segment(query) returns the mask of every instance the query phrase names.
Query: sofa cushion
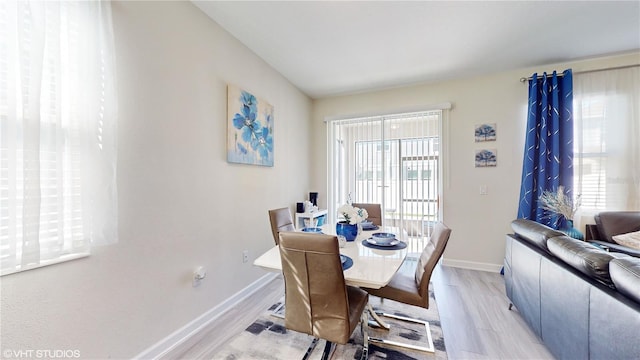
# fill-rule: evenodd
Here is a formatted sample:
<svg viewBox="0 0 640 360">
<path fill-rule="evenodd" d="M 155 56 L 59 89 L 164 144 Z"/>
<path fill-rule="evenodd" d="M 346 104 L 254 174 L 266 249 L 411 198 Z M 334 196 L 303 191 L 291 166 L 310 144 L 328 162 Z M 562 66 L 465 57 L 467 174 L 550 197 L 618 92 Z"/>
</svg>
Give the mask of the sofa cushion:
<svg viewBox="0 0 640 360">
<path fill-rule="evenodd" d="M 519 235 L 521 238 L 525 239 L 539 247 L 547 251 L 548 251 L 547 240 L 554 237 L 564 235 L 566 234 L 531 220 L 523 219 L 517 219 L 511 222 L 511 226 L 515 234 Z"/>
<path fill-rule="evenodd" d="M 612 280 L 619 292 L 633 299 L 637 302 L 640 302 L 640 258 L 627 257 L 612 260 L 610 263 L 610 275 Z"/>
<path fill-rule="evenodd" d="M 636 249 L 640 249 L 640 231 L 629 233 L 625 234 L 615 235 L 612 238 L 615 243 L 626 246 Z"/>
<path fill-rule="evenodd" d="M 594 216 L 600 239 L 595 239 L 611 242 L 615 241 L 611 238 L 615 235 L 623 234 L 638 231 L 640 231 L 640 211 L 612 211 L 608 212 L 602 212 Z"/>
<path fill-rule="evenodd" d="M 588 276 L 597 280 L 610 287 L 614 287 L 609 272 L 609 263 L 615 256 L 600 249 L 586 242 L 571 238 L 567 236 L 560 236 L 551 238 L 547 242 L 548 249 L 551 253 L 569 265 Z"/>
</svg>

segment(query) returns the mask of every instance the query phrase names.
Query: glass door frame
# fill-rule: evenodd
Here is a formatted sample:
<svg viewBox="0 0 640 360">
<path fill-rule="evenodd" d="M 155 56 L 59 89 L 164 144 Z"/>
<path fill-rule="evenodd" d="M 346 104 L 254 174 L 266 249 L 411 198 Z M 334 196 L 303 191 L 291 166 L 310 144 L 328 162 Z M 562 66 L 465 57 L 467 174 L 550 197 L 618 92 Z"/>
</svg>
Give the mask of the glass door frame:
<svg viewBox="0 0 640 360">
<path fill-rule="evenodd" d="M 351 149 L 354 145 L 342 143 L 336 136 L 339 125 L 327 120 L 327 154 L 328 158 L 327 179 L 328 187 L 327 191 L 328 195 L 328 208 L 329 212 L 328 217 L 330 222 L 335 222 L 337 208 L 343 204 L 347 200 L 349 189 L 353 187 L 348 183 L 345 166 L 351 160 L 346 157 L 355 157 L 355 155 L 350 155 Z M 436 218 L 432 221 L 438 221 L 442 220 L 443 213 L 442 208 L 442 197 L 444 185 L 443 176 L 445 168 L 443 167 L 445 153 L 442 144 L 444 143 L 443 139 L 445 111 L 441 111 L 438 121 L 437 136 L 438 141 L 437 166 L 437 170 L 436 200 L 431 199 L 429 202 L 435 201 L 436 205 Z M 402 138 L 389 140 L 384 137 L 385 133 L 384 128 L 388 119 L 396 118 L 393 116 L 381 116 L 373 118 L 350 119 L 337 119 L 334 121 L 353 121 L 355 124 L 358 120 L 365 121 L 378 121 L 382 124 L 383 128 L 380 135 L 380 140 L 371 140 L 378 143 L 383 144 L 390 141 L 396 141 L 401 142 Z M 386 181 L 387 175 L 382 178 L 380 196 L 385 200 L 387 196 Z M 382 151 L 382 158 L 383 166 L 387 166 L 386 152 Z M 411 156 L 415 159 L 419 157 L 433 160 L 433 155 L 424 155 L 420 156 Z M 399 164 L 412 157 L 407 157 L 403 161 L 402 156 L 398 155 L 398 160 Z M 338 155 L 340 157 L 339 162 L 335 160 Z M 420 112 L 428 115 L 429 111 Z M 408 114 L 398 114 L 405 117 Z M 396 175 L 401 177 L 401 173 Z M 356 175 L 352 175 L 356 180 Z M 435 138 L 435 136 L 426 136 L 431 137 Z"/>
</svg>

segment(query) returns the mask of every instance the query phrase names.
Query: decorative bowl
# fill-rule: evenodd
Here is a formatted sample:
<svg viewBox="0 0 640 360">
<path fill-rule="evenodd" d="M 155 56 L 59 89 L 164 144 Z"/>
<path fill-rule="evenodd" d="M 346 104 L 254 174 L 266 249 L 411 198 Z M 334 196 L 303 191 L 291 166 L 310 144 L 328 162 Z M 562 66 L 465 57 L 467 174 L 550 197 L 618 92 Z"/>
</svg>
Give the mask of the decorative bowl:
<svg viewBox="0 0 640 360">
<path fill-rule="evenodd" d="M 302 229 L 303 232 L 316 233 L 322 233 L 322 228 L 316 227 L 306 227 Z"/>
<path fill-rule="evenodd" d="M 379 232 L 378 233 L 374 233 L 371 235 L 373 240 L 377 243 L 380 244 L 386 244 L 390 243 L 395 240 L 395 234 L 391 233 Z"/>
</svg>

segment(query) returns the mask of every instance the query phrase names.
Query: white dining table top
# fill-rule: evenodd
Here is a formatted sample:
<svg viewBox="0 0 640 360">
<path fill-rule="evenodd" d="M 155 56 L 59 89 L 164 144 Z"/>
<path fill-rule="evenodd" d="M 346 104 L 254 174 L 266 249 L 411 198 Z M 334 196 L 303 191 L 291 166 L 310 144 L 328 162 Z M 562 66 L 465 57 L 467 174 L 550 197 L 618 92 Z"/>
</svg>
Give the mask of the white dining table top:
<svg viewBox="0 0 640 360">
<path fill-rule="evenodd" d="M 362 240 L 369 238 L 373 232 L 387 232 L 396 233 L 394 228 L 381 228 L 374 231 L 363 231 L 354 241 L 350 242 L 344 247 L 340 248 L 340 253 L 349 257 L 353 260 L 353 265 L 344 271 L 345 282 L 349 285 L 361 287 L 374 288 L 380 288 L 388 284 L 392 277 L 398 270 L 402 264 L 407 254 L 407 248 L 399 250 L 386 250 L 369 248 L 362 245 Z M 275 246 L 256 259 L 253 264 L 268 271 L 282 272 L 279 247 Z M 328 234 L 335 235 L 335 224 L 322 226 L 323 233 Z"/>
</svg>

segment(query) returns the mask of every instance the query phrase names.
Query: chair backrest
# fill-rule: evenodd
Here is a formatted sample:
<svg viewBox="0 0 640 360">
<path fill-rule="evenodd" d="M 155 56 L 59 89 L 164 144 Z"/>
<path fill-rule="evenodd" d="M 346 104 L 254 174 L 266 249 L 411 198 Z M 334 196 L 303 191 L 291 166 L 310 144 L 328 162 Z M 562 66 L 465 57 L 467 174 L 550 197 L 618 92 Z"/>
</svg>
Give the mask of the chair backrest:
<svg viewBox="0 0 640 360">
<path fill-rule="evenodd" d="M 371 221 L 375 225 L 382 226 L 382 216 L 381 205 L 376 203 L 351 203 L 355 207 L 361 208 L 366 210 L 368 214 L 368 221 Z"/>
<path fill-rule="evenodd" d="M 432 273 L 439 260 L 443 254 L 449 239 L 452 230 L 441 222 L 438 222 L 435 226 L 430 238 L 419 258 L 415 273 L 415 279 L 419 292 L 421 298 L 424 299 L 424 307 L 428 309 L 428 301 L 429 297 L 428 292 L 428 287 Z"/>
<path fill-rule="evenodd" d="M 338 241 L 336 236 L 298 232 L 280 232 L 280 251 L 283 274 L 285 282 L 285 328 L 304 333 L 333 342 L 344 344 L 349 340 L 351 333 L 349 311 L 349 304 L 342 266 L 340 259 Z"/>
<path fill-rule="evenodd" d="M 275 244 L 278 245 L 279 243 L 279 238 L 278 234 L 282 231 L 294 231 L 295 229 L 291 213 L 289 208 L 280 208 L 278 209 L 273 209 L 268 211 L 270 220 L 271 228 Z"/>
</svg>

